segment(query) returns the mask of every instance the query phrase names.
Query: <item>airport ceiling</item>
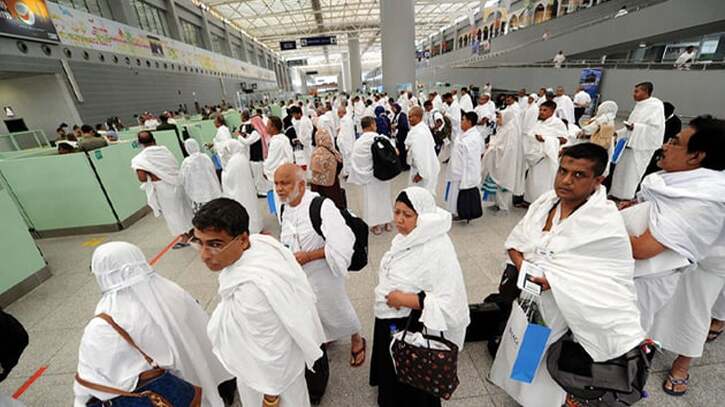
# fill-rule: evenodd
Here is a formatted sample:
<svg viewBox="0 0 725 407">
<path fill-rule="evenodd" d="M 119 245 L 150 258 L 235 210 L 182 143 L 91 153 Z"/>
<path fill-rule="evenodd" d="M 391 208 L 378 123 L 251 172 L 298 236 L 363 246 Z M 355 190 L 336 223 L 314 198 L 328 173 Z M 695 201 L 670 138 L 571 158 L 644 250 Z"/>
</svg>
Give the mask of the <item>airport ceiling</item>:
<svg viewBox="0 0 725 407">
<path fill-rule="evenodd" d="M 379 61 L 381 48 L 380 21 L 380 4 L 378 0 L 203 0 L 206 5 L 240 27 L 250 35 L 273 50 L 280 52 L 280 56 L 288 60 L 306 58 L 311 65 L 339 62 L 340 53 L 347 52 L 347 35 L 356 33 L 360 39 L 360 48 L 363 55 L 363 64 L 371 59 Z M 416 0 L 415 7 L 416 42 L 420 41 L 468 14 L 473 10 L 481 7 L 483 1 L 459 0 Z M 299 40 L 305 37 L 335 36 L 336 44 L 327 46 L 317 46 L 301 47 Z M 295 50 L 280 50 L 280 41 L 297 41 Z"/>
</svg>

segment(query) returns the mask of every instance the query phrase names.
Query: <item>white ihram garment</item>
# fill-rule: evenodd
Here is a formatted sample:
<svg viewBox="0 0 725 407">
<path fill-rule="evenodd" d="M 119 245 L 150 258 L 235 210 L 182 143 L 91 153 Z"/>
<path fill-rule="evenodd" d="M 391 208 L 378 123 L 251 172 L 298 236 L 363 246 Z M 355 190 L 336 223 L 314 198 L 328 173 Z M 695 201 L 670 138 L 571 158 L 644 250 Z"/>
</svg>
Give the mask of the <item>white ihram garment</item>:
<svg viewBox="0 0 725 407">
<path fill-rule="evenodd" d="M 471 98 L 469 94 L 465 94 L 460 98 L 459 102 L 460 108 L 465 112 L 469 112 L 474 110 L 474 107 Z"/>
<path fill-rule="evenodd" d="M 480 135 L 475 126 L 469 129 L 453 142 L 452 147 L 451 159 L 448 167 L 449 193 L 447 199 L 447 210 L 453 214 L 457 214 L 457 205 L 458 195 L 461 190 L 477 187 L 481 185 L 481 156 L 484 148 Z"/>
<path fill-rule="evenodd" d="M 435 152 L 435 142 L 428 126 L 422 121 L 416 125 L 411 127 L 409 132 L 405 141 L 405 145 L 408 152 L 408 163 L 411 167 L 409 184 L 413 185 L 415 175 L 418 175 L 423 179 L 416 184 L 427 190 L 435 196 L 438 182 L 438 178 L 440 171 L 440 164 Z"/>
<path fill-rule="evenodd" d="M 307 163 L 308 173 L 309 171 L 310 163 L 310 159 L 312 152 L 313 148 L 312 143 L 313 125 L 311 119 L 304 115 L 298 120 L 294 119 L 292 120 L 298 140 L 302 143 L 303 149 L 303 153 L 305 157 L 305 162 Z"/>
<path fill-rule="evenodd" d="M 184 141 L 185 148 L 189 156 L 184 159 L 181 165 L 180 174 L 185 192 L 193 204 L 193 209 L 198 210 L 203 204 L 221 196 L 221 189 L 214 165 L 211 159 L 205 154 L 200 152 L 200 147 L 198 143 L 195 139 L 190 138 Z"/>
<path fill-rule="evenodd" d="M 395 309 L 388 306 L 385 296 L 394 290 L 411 293 L 425 292 L 425 302 L 419 321 L 423 323 L 429 334 L 434 335 L 444 332 L 446 337 L 458 345 L 460 351 L 463 348 L 466 328 L 470 322 L 466 290 L 462 272 L 453 243 L 447 234 L 451 227 L 451 214 L 436 206 L 434 197 L 425 189 L 415 186 L 404 189 L 418 216 L 416 227 L 407 235 L 397 234 L 392 241 L 390 250 L 382 256 L 378 274 L 379 283 L 375 289 L 375 302 L 374 309 L 376 318 L 387 319 L 407 317 L 412 311 L 408 308 Z"/>
<path fill-rule="evenodd" d="M 231 140 L 226 143 L 224 149 L 230 158 L 222 173 L 222 185 L 223 195 L 228 198 L 233 199 L 242 205 L 245 209 L 249 217 L 249 232 L 252 234 L 259 233 L 263 228 L 263 219 L 259 212 L 257 196 L 249 160 L 243 152 L 243 146 L 238 140 Z"/>
<path fill-rule="evenodd" d="M 304 272 L 288 249 L 272 237 L 261 235 L 250 235 L 250 246 L 235 263 L 223 270 L 219 275 L 219 304 L 211 316 L 207 330 L 214 352 L 226 369 L 236 377 L 242 406 L 261 406 L 264 395 L 280 395 L 280 407 L 309 407 L 309 397 L 304 376 L 305 366 L 311 369 L 322 354 L 320 347 L 325 341 L 324 333 L 315 306 L 316 298 Z"/>
<path fill-rule="evenodd" d="M 218 155 L 223 169 L 227 162 L 230 157 L 224 155 L 222 151 L 226 142 L 232 139 L 231 133 L 228 127 L 224 125 L 218 127 L 215 135 L 213 139 L 213 146 L 214 150 Z"/>
<path fill-rule="evenodd" d="M 373 172 L 373 164 L 371 148 L 375 137 L 388 137 L 372 132 L 364 132 L 355 142 L 353 146 L 352 155 L 350 160 L 351 170 L 348 182 L 354 184 L 361 185 L 363 198 L 362 216 L 363 220 L 370 226 L 380 225 L 392 222 L 393 218 L 391 191 L 390 180 L 386 181 L 382 181 L 374 177 Z"/>
<path fill-rule="evenodd" d="M 325 258 L 307 263 L 302 267 L 317 298 L 317 309 L 327 341 L 333 341 L 348 337 L 360 331 L 361 327 L 359 320 L 347 294 L 345 282 L 353 252 L 355 236 L 332 201 L 328 199 L 324 200 L 321 209 L 321 230 L 325 238 L 317 234 L 313 227 L 309 214 L 311 201 L 319 195 L 315 192 L 305 191 L 302 200 L 297 206 L 285 205 L 282 220 L 280 241 L 294 253 L 301 251 L 312 251 L 324 247 Z"/>
<path fill-rule="evenodd" d="M 557 106 L 556 111 L 556 116 L 562 119 L 566 119 L 568 123 L 575 123 L 575 114 L 574 110 L 575 106 L 571 98 L 567 95 L 561 95 L 563 96 L 558 96 L 553 99 Z"/>
<path fill-rule="evenodd" d="M 343 158 L 343 174 L 347 175 L 349 172 L 350 162 L 353 146 L 356 140 L 354 124 L 351 114 L 346 114 L 340 121 L 339 130 L 337 133 L 336 145 L 340 152 Z"/>
<path fill-rule="evenodd" d="M 617 132 L 618 138 L 625 138 L 629 140 L 620 160 L 616 165 L 614 170 L 611 187 L 609 194 L 617 198 L 625 200 L 633 199 L 638 186 L 654 153 L 663 143 L 665 127 L 664 107 L 662 102 L 653 96 L 635 104 L 634 110 L 630 113 L 628 121 L 634 125 L 633 131 L 629 131 L 626 127 Z"/>
<path fill-rule="evenodd" d="M 697 268 L 681 276 L 675 292 L 655 317 L 650 336 L 662 343 L 664 348 L 676 353 L 692 357 L 700 357 L 710 324 L 711 311 L 725 283 L 725 173 L 701 168 L 696 170 L 670 173 L 654 173 L 644 179 L 642 186 L 642 196 L 652 202 L 653 211 L 650 216 L 650 229 L 654 237 L 661 243 L 697 263 Z"/>
<path fill-rule="evenodd" d="M 263 162 L 264 175 L 271 185 L 273 185 L 275 172 L 281 165 L 289 163 L 294 163 L 294 155 L 292 147 L 286 135 L 280 133 L 272 136 L 269 142 L 267 158 Z M 273 188 L 272 190 L 274 203 L 278 221 L 280 221 L 279 205 L 279 198 Z"/>
<path fill-rule="evenodd" d="M 507 109 L 502 112 L 503 124 L 497 129 L 496 134 L 492 137 L 483 159 L 483 166 L 484 180 L 486 175 L 490 176 L 501 190 L 514 191 L 520 187 L 523 191 L 524 176 L 523 172 L 524 160 L 520 125 L 513 111 Z M 510 202 L 501 202 L 504 210 L 509 209 Z"/>
<path fill-rule="evenodd" d="M 524 154 L 528 169 L 525 184 L 524 200 L 531 203 L 535 201 L 546 192 L 552 190 L 554 186 L 554 182 L 559 163 L 559 156 L 560 144 L 558 137 L 567 137 L 568 133 L 565 125 L 557 116 L 552 116 L 544 121 L 538 121 L 530 133 L 523 136 Z M 544 137 L 544 142 L 537 141 L 536 134 Z"/>
<path fill-rule="evenodd" d="M 164 146 L 150 146 L 145 148 L 132 159 L 131 166 L 134 170 L 141 170 L 154 175 L 161 180 L 152 182 L 150 177 L 140 187 L 146 194 L 148 204 L 152 209 L 156 217 L 162 215 L 172 236 L 178 236 L 188 232 L 192 227 L 191 221 L 193 214 L 190 199 L 186 196 L 179 173 L 179 166 L 174 155 Z"/>
<path fill-rule="evenodd" d="M 107 313 L 129 334 L 136 344 L 162 367 L 167 368 L 180 377 L 202 388 L 202 406 L 224 407 L 224 403 L 218 394 L 217 386 L 232 377 L 217 360 L 206 332 L 208 316 L 194 298 L 173 282 L 156 273 L 148 264 L 140 248 L 125 242 L 110 242 L 98 247 L 94 253 L 91 268 L 103 294 L 95 310 L 95 314 Z M 106 322 L 99 318 L 94 318 L 87 324 L 79 347 L 77 372 L 81 378 L 94 383 L 129 391 L 136 388 L 139 374 L 151 368 L 138 351 L 134 349 Z M 73 387 L 75 398 L 74 407 L 83 407 L 92 396 L 104 401 L 118 396 L 85 388 L 76 382 Z"/>
</svg>

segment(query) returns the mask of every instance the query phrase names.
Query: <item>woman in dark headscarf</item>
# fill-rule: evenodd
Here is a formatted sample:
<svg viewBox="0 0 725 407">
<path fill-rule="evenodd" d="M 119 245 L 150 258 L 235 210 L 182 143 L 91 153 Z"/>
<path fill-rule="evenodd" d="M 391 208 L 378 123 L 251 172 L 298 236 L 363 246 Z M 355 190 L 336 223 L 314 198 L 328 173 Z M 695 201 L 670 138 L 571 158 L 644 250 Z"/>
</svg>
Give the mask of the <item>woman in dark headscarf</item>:
<svg viewBox="0 0 725 407">
<path fill-rule="evenodd" d="M 390 119 L 387 117 L 384 106 L 379 106 L 374 109 L 376 120 L 376 125 L 378 134 L 384 135 L 391 138 L 391 126 Z"/>
<path fill-rule="evenodd" d="M 410 128 L 406 112 L 403 112 L 401 106 L 397 103 L 392 104 L 393 113 L 392 128 L 394 136 L 396 140 L 396 146 L 401 156 L 399 156 L 402 170 L 406 171 L 410 170 L 410 166 L 407 161 L 407 153 L 405 143 Z"/>
</svg>

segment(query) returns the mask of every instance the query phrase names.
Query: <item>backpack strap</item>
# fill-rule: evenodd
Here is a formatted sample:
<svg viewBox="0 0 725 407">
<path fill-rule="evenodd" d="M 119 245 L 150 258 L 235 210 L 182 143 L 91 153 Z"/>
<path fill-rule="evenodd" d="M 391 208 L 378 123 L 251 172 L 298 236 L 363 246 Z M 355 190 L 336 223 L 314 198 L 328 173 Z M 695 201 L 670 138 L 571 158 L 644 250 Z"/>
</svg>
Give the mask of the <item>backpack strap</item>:
<svg viewBox="0 0 725 407">
<path fill-rule="evenodd" d="M 115 322 L 111 316 L 105 313 L 100 313 L 95 317 L 102 319 L 110 325 L 130 346 L 138 351 L 144 358 L 148 364 L 155 368 L 159 366 L 156 363 L 151 357 L 138 347 L 134 340 L 130 336 L 124 329 Z"/>
<path fill-rule="evenodd" d="M 321 229 L 322 222 L 321 215 L 321 210 L 323 202 L 326 198 L 322 196 L 315 196 L 312 201 L 309 208 L 309 214 L 312 226 L 316 233 L 324 239 L 326 239 Z"/>
</svg>

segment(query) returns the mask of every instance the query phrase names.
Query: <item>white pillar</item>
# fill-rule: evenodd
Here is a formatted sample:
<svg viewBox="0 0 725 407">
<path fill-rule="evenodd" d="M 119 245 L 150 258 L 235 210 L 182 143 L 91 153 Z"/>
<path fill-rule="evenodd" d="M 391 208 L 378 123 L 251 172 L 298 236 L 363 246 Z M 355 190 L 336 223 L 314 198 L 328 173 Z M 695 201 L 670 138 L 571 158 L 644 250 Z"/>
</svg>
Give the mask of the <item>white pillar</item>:
<svg viewBox="0 0 725 407">
<path fill-rule="evenodd" d="M 361 58 L 359 38 L 357 33 L 348 33 L 348 57 L 350 84 L 350 93 L 356 93 L 358 89 L 361 89 L 362 81 L 362 77 Z"/>
<path fill-rule="evenodd" d="M 400 87 L 405 86 L 413 89 L 415 85 L 415 40 L 414 9 L 415 0 L 380 0 L 381 16 L 382 55 L 383 83 L 385 91 L 396 96 Z"/>
</svg>

